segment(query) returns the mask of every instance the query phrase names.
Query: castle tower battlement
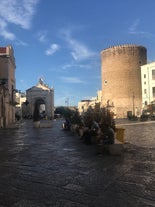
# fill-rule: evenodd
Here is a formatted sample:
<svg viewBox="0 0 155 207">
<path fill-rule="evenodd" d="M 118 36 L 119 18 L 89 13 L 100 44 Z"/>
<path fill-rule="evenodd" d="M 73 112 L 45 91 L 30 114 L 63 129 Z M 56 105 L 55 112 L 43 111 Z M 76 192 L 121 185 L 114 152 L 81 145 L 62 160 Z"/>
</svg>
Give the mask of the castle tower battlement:
<svg viewBox="0 0 155 207">
<path fill-rule="evenodd" d="M 140 52 L 142 55 L 146 53 L 146 48 L 142 46 L 133 44 L 126 44 L 122 45 L 112 46 L 108 48 L 103 50 L 102 52 L 101 50 L 101 55 L 104 56 L 113 56 L 123 54 L 132 55 L 134 56 L 138 53 L 136 52 Z"/>
</svg>

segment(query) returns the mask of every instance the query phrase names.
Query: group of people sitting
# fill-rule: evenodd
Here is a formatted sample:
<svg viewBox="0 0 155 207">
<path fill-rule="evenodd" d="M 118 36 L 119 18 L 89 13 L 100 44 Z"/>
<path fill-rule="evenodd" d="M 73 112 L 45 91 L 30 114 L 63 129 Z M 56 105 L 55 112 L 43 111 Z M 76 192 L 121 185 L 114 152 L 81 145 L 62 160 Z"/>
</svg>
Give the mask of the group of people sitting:
<svg viewBox="0 0 155 207">
<path fill-rule="evenodd" d="M 93 121 L 92 125 L 84 132 L 82 138 L 86 144 L 91 144 L 92 138 L 92 136 L 95 136 L 96 137 L 96 141 L 98 144 L 107 145 L 114 144 L 115 134 L 114 130 L 108 122 L 107 122 L 104 124 L 100 125 L 95 121 Z"/>
<path fill-rule="evenodd" d="M 87 119 L 85 119 L 82 117 L 80 121 L 81 121 L 81 126 L 85 128 L 85 129 L 81 137 L 81 138 L 85 144 L 89 145 L 92 144 L 92 137 L 95 137 L 95 140 L 96 144 L 105 145 L 109 145 L 114 144 L 115 136 L 115 123 L 111 121 L 115 121 L 112 119 L 108 119 L 104 121 L 101 122 L 103 123 L 98 123 L 97 121 L 90 119 L 92 118 L 87 117 Z M 70 130 L 71 126 L 71 122 L 69 118 L 66 118 L 64 124 L 63 122 L 62 128 L 66 130 Z M 79 128 L 80 130 L 80 125 Z M 78 130 L 77 131 L 78 133 Z"/>
</svg>

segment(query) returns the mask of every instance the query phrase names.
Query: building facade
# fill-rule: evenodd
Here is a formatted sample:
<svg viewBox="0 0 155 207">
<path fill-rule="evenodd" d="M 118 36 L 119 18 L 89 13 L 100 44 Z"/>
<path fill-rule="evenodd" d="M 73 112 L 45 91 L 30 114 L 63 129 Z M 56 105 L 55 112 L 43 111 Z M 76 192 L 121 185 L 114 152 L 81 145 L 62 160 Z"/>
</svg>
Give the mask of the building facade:
<svg viewBox="0 0 155 207">
<path fill-rule="evenodd" d="M 22 119 L 24 112 L 24 108 L 23 110 L 24 107 L 23 106 L 26 101 L 26 94 L 25 93 L 17 92 L 16 91 L 16 96 L 17 104 L 15 108 L 15 114 L 16 120 Z"/>
<path fill-rule="evenodd" d="M 94 109 L 96 104 L 100 104 L 102 99 L 102 91 L 100 90 L 98 91 L 97 92 L 97 97 L 95 97 L 90 99 L 84 100 L 80 100 L 82 101 L 78 102 L 78 110 L 81 116 L 82 113 L 88 112 L 87 111 L 89 108 L 90 106 L 93 110 Z"/>
<path fill-rule="evenodd" d="M 0 47 L 0 126 L 1 128 L 6 127 L 10 124 L 14 123 L 15 121 L 15 114 L 16 96 L 15 97 L 16 90 L 15 71 L 16 66 L 15 64 L 14 51 L 12 47 L 13 46 L 8 46 L 4 47 Z"/>
<path fill-rule="evenodd" d="M 155 62 L 151 62 L 153 63 L 146 64 L 142 66 L 141 67 L 141 77 L 142 93 L 142 107 L 145 108 L 145 106 L 149 105 L 151 102 L 155 102 Z"/>
<path fill-rule="evenodd" d="M 40 79 L 37 85 L 30 88 L 26 90 L 26 103 L 23 109 L 23 113 L 24 112 L 26 116 L 31 117 L 33 116 L 34 109 L 36 102 L 38 102 L 40 106 L 40 114 L 42 114 L 42 115 L 52 119 L 54 118 L 54 90 L 53 88 L 49 88 L 46 84 L 45 85 L 42 79 Z"/>
<path fill-rule="evenodd" d="M 130 45 L 123 45 L 115 46 L 105 49 L 101 53 L 101 71 L 102 93 L 102 106 L 107 107 L 116 114 L 116 118 L 125 118 L 129 112 L 136 116 L 141 112 L 142 104 L 141 71 L 141 66 L 147 64 L 147 52 L 146 48 L 142 46 L 129 44 Z"/>
</svg>

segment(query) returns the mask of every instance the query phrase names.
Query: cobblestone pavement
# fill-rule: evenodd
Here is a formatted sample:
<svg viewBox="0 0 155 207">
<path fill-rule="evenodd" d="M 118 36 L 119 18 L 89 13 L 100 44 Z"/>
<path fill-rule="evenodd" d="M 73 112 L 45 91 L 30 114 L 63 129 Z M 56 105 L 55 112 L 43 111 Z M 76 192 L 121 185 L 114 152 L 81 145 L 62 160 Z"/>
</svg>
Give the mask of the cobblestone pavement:
<svg viewBox="0 0 155 207">
<path fill-rule="evenodd" d="M 119 125 L 125 129 L 125 135 L 126 141 L 124 153 L 120 156 L 112 156 L 104 155 L 100 157 L 96 155 L 97 150 L 96 146 L 83 144 L 79 137 L 71 132 L 61 130 L 61 121 L 53 121 L 52 128 L 41 128 L 37 129 L 32 127 L 32 122 L 28 121 L 23 123 L 22 127 L 11 129 L 0 129 L 0 207 L 151 207 L 155 206 L 155 123 L 127 124 Z"/>
</svg>

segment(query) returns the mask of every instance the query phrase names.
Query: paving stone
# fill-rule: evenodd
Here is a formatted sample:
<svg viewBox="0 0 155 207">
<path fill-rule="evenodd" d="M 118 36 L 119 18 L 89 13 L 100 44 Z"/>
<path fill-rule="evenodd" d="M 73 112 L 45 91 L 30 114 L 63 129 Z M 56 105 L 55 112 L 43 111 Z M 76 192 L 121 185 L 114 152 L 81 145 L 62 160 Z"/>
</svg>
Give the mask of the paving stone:
<svg viewBox="0 0 155 207">
<path fill-rule="evenodd" d="M 51 127 L 35 128 L 33 126 L 32 120 L 25 120 L 20 127 L 14 127 L 0 130 L 0 207 L 91 207 L 144 207 L 153 207 L 155 202 L 155 149 L 155 140 L 154 136 L 155 132 L 154 122 L 144 123 L 123 122 L 117 124 L 125 129 L 125 138 L 124 151 L 121 156 L 114 156 L 104 155 L 100 157 L 96 155 L 98 148 L 94 145 L 85 145 L 75 133 L 67 131 L 63 131 L 61 127 L 63 119 L 52 122 Z"/>
</svg>

